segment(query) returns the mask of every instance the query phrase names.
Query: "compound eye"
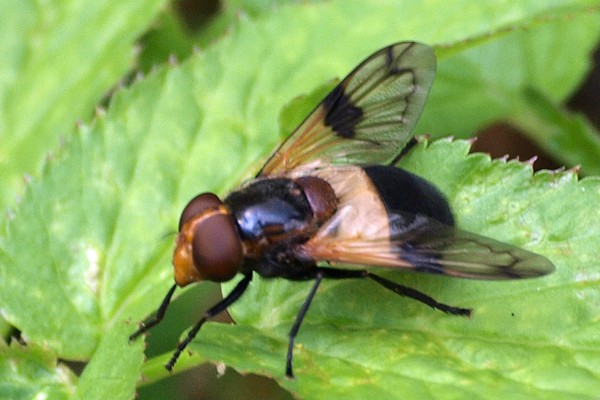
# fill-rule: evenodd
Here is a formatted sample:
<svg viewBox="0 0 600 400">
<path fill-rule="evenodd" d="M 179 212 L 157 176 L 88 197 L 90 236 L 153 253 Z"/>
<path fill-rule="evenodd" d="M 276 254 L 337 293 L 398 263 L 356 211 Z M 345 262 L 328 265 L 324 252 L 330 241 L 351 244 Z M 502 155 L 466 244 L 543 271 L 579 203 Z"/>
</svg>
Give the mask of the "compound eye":
<svg viewBox="0 0 600 400">
<path fill-rule="evenodd" d="M 204 210 L 210 208 L 215 208 L 223 204 L 219 198 L 215 195 L 211 193 L 202 193 L 193 198 L 186 206 L 183 211 L 180 217 L 179 225 L 178 230 L 181 231 L 183 225 L 191 220 L 195 216 L 199 214 Z"/>
<path fill-rule="evenodd" d="M 204 280 L 220 282 L 232 279 L 238 271 L 239 267 L 243 260 L 243 246 L 237 230 L 235 221 L 230 211 L 222 201 L 215 195 L 211 193 L 203 193 L 192 199 L 184 209 L 179 222 L 179 231 L 173 256 L 173 263 L 176 283 L 182 287 L 193 282 Z"/>
<path fill-rule="evenodd" d="M 192 251 L 194 264 L 200 276 L 205 279 L 217 282 L 223 282 L 232 279 L 236 274 L 242 261 L 243 255 L 242 244 L 232 217 L 230 213 L 217 212 L 208 216 L 199 222 L 193 236 L 192 245 Z"/>
</svg>

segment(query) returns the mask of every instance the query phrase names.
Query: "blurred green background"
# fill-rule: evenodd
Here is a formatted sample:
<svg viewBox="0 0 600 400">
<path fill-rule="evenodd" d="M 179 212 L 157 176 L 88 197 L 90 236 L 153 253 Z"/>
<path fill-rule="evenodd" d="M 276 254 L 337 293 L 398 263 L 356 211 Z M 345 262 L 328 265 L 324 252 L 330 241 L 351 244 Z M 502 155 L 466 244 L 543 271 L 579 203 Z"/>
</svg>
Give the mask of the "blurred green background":
<svg viewBox="0 0 600 400">
<path fill-rule="evenodd" d="M 107 17 L 106 31 L 95 30 L 87 32 L 94 41 L 83 35 L 78 44 L 84 49 L 90 43 L 98 44 L 105 35 L 107 51 L 95 60 L 81 60 L 81 64 L 97 62 L 101 65 L 112 65 L 115 70 L 93 70 L 94 76 L 80 80 L 86 85 L 98 85 L 89 98 L 80 99 L 76 83 L 64 97 L 50 90 L 59 78 L 48 75 L 35 76 L 36 62 L 46 65 L 54 63 L 57 69 L 64 68 L 63 75 L 75 81 L 88 71 L 84 68 L 80 71 L 52 56 L 52 50 L 61 46 L 61 38 L 45 39 L 43 28 L 61 17 L 52 14 L 53 7 L 40 3 L 6 3 L 6 9 L 21 10 L 22 14 L 0 12 L 0 25 L 11 31 L 25 31 L 31 48 L 42 45 L 48 52 L 47 58 L 37 60 L 15 41 L 4 37 L 3 48 L 12 50 L 14 57 L 6 61 L 17 63 L 28 56 L 34 59 L 33 67 L 18 78 L 7 72 L 0 77 L 1 82 L 19 81 L 36 82 L 37 87 L 20 87 L 20 101 L 14 105 L 2 103 L 4 118 L 0 130 L 2 137 L 12 134 L 17 139 L 0 149 L 3 189 L 0 194 L 4 213 L 1 249 L 7 245 L 4 239 L 12 233 L 11 223 L 17 216 L 24 186 L 45 166 L 51 166 L 56 154 L 60 155 L 65 138 L 70 135 L 71 126 L 65 127 L 63 117 L 70 123 L 79 125 L 70 115 L 75 115 L 85 124 L 104 113 L 103 107 L 112 107 L 113 94 L 161 68 L 183 62 L 195 53 L 199 53 L 230 33 L 239 21 L 260 17 L 288 3 L 303 7 L 312 2 L 266 1 L 204 1 L 182 0 L 169 2 L 156 1 L 153 9 L 134 10 L 133 6 L 126 10 L 135 22 L 127 41 L 115 33 L 120 28 L 118 18 Z M 137 390 L 140 399 L 178 398 L 185 399 L 288 399 L 294 398 L 273 380 L 255 375 L 242 376 L 229 367 L 223 371 L 211 364 L 204 364 L 147 385 L 141 385 Z M 516 118 L 512 121 L 495 121 L 481 128 L 473 150 L 489 153 L 495 158 L 507 155 L 525 160 L 538 155 L 535 169 L 555 169 L 565 164 L 565 159 L 557 159 L 557 153 L 548 150 L 551 146 L 541 147 L 526 130 L 533 126 L 530 120 Z M 148 335 L 146 354 L 148 359 L 172 352 L 183 331 L 197 321 L 205 309 L 217 302 L 221 295 L 220 285 L 204 282 L 190 288 L 173 302 L 163 322 Z M 600 51 L 595 51 L 590 57 L 590 70 L 580 87 L 563 102 L 567 109 L 584 113 L 597 129 L 600 123 Z M 88 16 L 103 12 L 90 6 L 72 13 L 84 25 Z M 6 342 L 21 333 L 0 319 L 0 327 Z M 52 103 L 62 105 L 65 111 L 49 117 L 43 113 Z M 18 112 L 10 107 L 27 109 L 28 118 L 10 118 Z M 68 363 L 76 371 L 81 370 L 85 363 Z M 42 16 L 36 25 L 32 22 L 34 13 Z M 553 120 L 557 127 L 571 121 Z M 151 297 L 147 301 L 158 306 L 158 299 Z M 35 25 L 37 30 L 28 32 L 29 24 Z M 231 321 L 227 315 L 222 315 L 220 321 Z M 446 49 L 441 44 L 436 50 L 443 53 Z M 120 74 L 120 81 L 115 80 L 113 74 Z M 106 58 L 114 59 L 114 63 L 106 63 Z M 163 268 L 170 274 L 168 262 Z M 598 12 L 592 3 L 589 10 Z M 423 23 L 428 24 L 427 17 L 422 16 Z M 309 64 L 319 60 L 302 60 Z M 370 28 L 357 25 L 357 30 Z M 449 51 L 458 51 L 456 44 Z M 307 87 L 305 93 L 310 92 L 314 87 Z M 43 100 L 38 93 L 47 93 Z M 65 38 L 70 32 L 60 32 Z M 96 98 L 98 93 L 105 93 L 101 98 Z M 22 171 L 18 175 L 7 171 Z M 112 33 L 117 40 L 110 42 Z"/>
</svg>

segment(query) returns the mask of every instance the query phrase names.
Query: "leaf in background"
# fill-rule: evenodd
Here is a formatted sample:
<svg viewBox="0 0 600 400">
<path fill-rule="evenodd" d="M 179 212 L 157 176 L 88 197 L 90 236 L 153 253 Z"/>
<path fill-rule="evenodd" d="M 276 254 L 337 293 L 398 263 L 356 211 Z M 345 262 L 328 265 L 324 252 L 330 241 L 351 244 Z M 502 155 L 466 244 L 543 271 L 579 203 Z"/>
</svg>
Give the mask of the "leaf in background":
<svg viewBox="0 0 600 400">
<path fill-rule="evenodd" d="M 438 61 L 438 71 L 427 106 L 415 131 L 430 133 L 433 137 L 452 136 L 468 137 L 489 124 L 505 118 L 524 128 L 526 135 L 557 159 L 573 165 L 581 164 L 584 170 L 594 171 L 595 163 L 590 157 L 578 158 L 572 151 L 567 154 L 557 146 L 557 140 L 562 143 L 575 142 L 573 137 L 582 138 L 581 129 L 563 124 L 547 132 L 548 125 L 523 126 L 524 118 L 544 120 L 544 114 L 535 115 L 536 110 L 531 103 L 531 92 L 536 91 L 556 108 L 571 95 L 583 79 L 589 68 L 591 55 L 597 45 L 600 35 L 600 20 L 597 6 L 582 13 L 574 20 L 568 12 L 543 23 L 543 16 L 529 19 L 530 28 L 525 23 L 519 28 L 503 33 L 462 52 L 457 52 L 455 47 L 437 49 Z M 593 148 L 600 146 L 600 138 L 587 135 L 586 142 L 591 142 Z"/>
<path fill-rule="evenodd" d="M 36 176 L 46 156 L 58 143 L 58 139 L 69 135 L 76 120 L 89 118 L 99 100 L 131 68 L 134 57 L 133 43 L 164 3 L 160 0 L 106 1 L 90 1 L 73 0 L 43 3 L 17 0 L 4 0 L 0 12 L 0 24 L 2 31 L 0 38 L 0 52 L 3 56 L 0 65 L 0 168 L 0 209 L 4 210 L 12 205 L 16 197 L 22 194 L 23 186 L 22 179 L 25 174 Z"/>
<path fill-rule="evenodd" d="M 321 4 L 282 7 L 258 21 L 243 20 L 227 37 L 181 64 L 162 68 L 114 96 L 106 114 L 100 113 L 91 127 L 83 126 L 48 163 L 41 180 L 32 181 L 0 245 L 0 302 L 4 316 L 21 331 L 28 342 L 44 343 L 61 358 L 91 361 L 80 379 L 90 384 L 123 343 L 108 344 L 106 340 L 128 320 L 133 332 L 135 323 L 154 310 L 173 280 L 170 261 L 173 234 L 180 210 L 195 193 L 208 190 L 223 194 L 278 142 L 278 112 L 291 99 L 344 74 L 375 49 L 400 39 L 418 39 L 433 44 L 483 36 L 501 29 L 524 26 L 554 12 L 570 10 L 574 13 L 589 2 L 561 1 L 551 6 L 515 1 L 496 5 L 471 1 L 458 8 L 445 2 L 393 4 L 374 1 L 366 14 L 362 2 L 333 1 Z M 355 395 L 386 394 L 390 384 L 395 394 L 409 396 L 416 387 L 443 397 L 471 390 L 472 372 L 482 365 L 500 369 L 481 369 L 475 393 L 488 394 L 501 385 L 505 392 L 512 388 L 506 378 L 511 371 L 521 393 L 541 393 L 531 382 L 551 387 L 559 380 L 534 375 L 540 359 L 531 367 L 516 362 L 532 350 L 527 345 L 539 339 L 543 344 L 566 317 L 572 328 L 594 317 L 593 301 L 584 307 L 573 297 L 574 276 L 593 281 L 593 269 L 581 271 L 569 269 L 596 256 L 587 248 L 566 254 L 564 236 L 553 236 L 558 254 L 550 250 L 548 237 L 527 236 L 530 220 L 503 218 L 504 211 L 533 218 L 540 211 L 537 207 L 518 213 L 533 198 L 539 202 L 554 187 L 561 189 L 559 202 L 542 203 L 551 212 L 566 211 L 590 224 L 596 219 L 591 203 L 577 199 L 594 195 L 593 180 L 576 183 L 572 174 L 540 175 L 530 190 L 530 169 L 515 163 L 481 162 L 481 156 L 466 157 L 466 144 L 438 142 L 426 151 L 419 150 L 410 159 L 412 169 L 435 180 L 451 198 L 463 227 L 547 253 L 564 271 L 545 280 L 505 284 L 469 282 L 412 274 L 402 275 L 402 281 L 431 292 L 444 301 L 451 301 L 478 308 L 473 321 L 441 315 L 387 293 L 375 292 L 367 283 L 347 282 L 326 285 L 319 294 L 299 338 L 305 350 L 297 350 L 299 383 L 284 382 L 285 386 L 306 397 L 320 397 L 315 382 L 337 394 L 356 388 Z M 225 359 L 237 369 L 283 376 L 283 357 L 289 325 L 306 293 L 307 285 L 280 281 L 265 283 L 257 280 L 242 302 L 231 310 L 241 324 L 236 326 L 209 324 L 192 347 L 213 360 Z M 560 299 L 580 313 L 556 316 L 556 310 L 535 306 Z M 506 325 L 525 346 L 507 349 L 498 328 Z M 553 216 L 538 222 L 533 233 L 540 234 L 565 221 Z M 130 386 L 138 357 L 129 365 L 115 363 L 114 377 L 121 367 Z M 562 365 L 551 357 L 574 356 L 566 346 L 563 353 L 550 352 L 548 363 L 562 376 Z M 593 372 L 593 345 L 581 362 Z M 520 202 L 511 202 L 501 189 L 505 182 L 509 194 L 525 196 Z M 503 297 L 522 293 L 521 302 L 509 302 L 510 311 Z M 590 378 L 573 382 L 575 394 Z M 533 324 L 549 329 L 530 336 Z M 423 24 L 423 14 L 432 20 L 446 24 Z M 354 300 L 362 294 L 369 302 L 358 303 Z M 579 293 L 591 296 L 586 283 Z M 130 350 L 141 353 L 141 341 Z M 588 341 L 596 334 L 590 324 Z M 492 204 L 479 200 L 491 195 Z M 390 383 L 382 382 L 371 377 L 384 377 Z M 460 91 L 453 100 L 460 104 Z"/>
<path fill-rule="evenodd" d="M 101 357 L 96 357 L 84 370 L 83 374 L 78 379 L 68 366 L 57 359 L 54 353 L 33 343 L 23 346 L 15 341 L 9 346 L 0 340 L 0 399 L 71 399 L 75 393 L 75 398 L 88 400 L 99 399 L 133 399 L 135 387 L 133 383 L 139 378 L 139 369 L 143 361 L 141 354 L 142 343 L 131 346 L 126 337 L 131 328 L 129 324 L 122 324 L 107 333 L 103 338 L 98 351 Z"/>
<path fill-rule="evenodd" d="M 173 2 L 167 10 L 161 14 L 159 18 L 141 40 L 142 46 L 140 57 L 140 69 L 146 73 L 154 66 L 164 64 L 171 56 L 175 56 L 180 61 L 188 58 L 192 53 L 193 49 L 204 49 L 233 30 L 237 29 L 239 22 L 246 19 L 258 19 L 269 15 L 279 7 L 289 4 L 289 0 L 230 0 L 222 1 Z M 305 1 L 304 6 L 309 2 Z"/>
<path fill-rule="evenodd" d="M 568 165 L 582 165 L 583 173 L 589 175 L 600 175 L 600 134 L 588 121 L 585 117 L 579 114 L 570 113 L 559 107 L 537 90 L 532 89 L 523 91 L 522 104 L 514 113 L 510 120 L 531 137 L 537 137 L 536 141 L 555 157 Z"/>
<path fill-rule="evenodd" d="M 165 64 L 173 57 L 177 60 L 183 60 L 188 58 L 192 54 L 194 45 L 191 34 L 182 22 L 180 17 L 173 9 L 173 4 L 168 9 L 163 11 L 158 18 L 140 40 L 141 45 L 141 49 L 139 57 L 139 70 L 144 73 L 148 73 L 155 67 Z"/>
<path fill-rule="evenodd" d="M 0 389 L 0 399 L 69 399 L 74 387 L 77 378 L 65 365 L 58 363 L 56 357 L 49 352 L 31 343 L 26 347 L 15 342 L 8 346 L 4 341 L 0 341 Z"/>
</svg>

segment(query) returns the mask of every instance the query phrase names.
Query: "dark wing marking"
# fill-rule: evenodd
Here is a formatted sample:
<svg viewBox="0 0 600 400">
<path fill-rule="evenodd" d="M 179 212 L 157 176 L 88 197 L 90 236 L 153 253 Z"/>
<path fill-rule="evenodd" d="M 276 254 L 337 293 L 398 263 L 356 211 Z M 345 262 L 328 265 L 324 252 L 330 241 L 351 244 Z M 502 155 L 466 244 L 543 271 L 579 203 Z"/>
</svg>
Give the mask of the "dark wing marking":
<svg viewBox="0 0 600 400">
<path fill-rule="evenodd" d="M 382 222 L 374 222 L 382 225 L 380 229 L 376 229 L 374 235 L 355 234 L 351 236 L 340 237 L 335 225 L 341 223 L 341 218 L 333 217 L 314 238 L 298 248 L 299 253 L 318 261 L 366 266 L 412 269 L 416 271 L 466 278 L 481 279 L 514 279 L 536 277 L 551 273 L 555 266 L 545 257 L 505 243 L 454 228 L 427 217 L 419 215 L 392 215 L 389 226 L 385 228 Z"/>
<path fill-rule="evenodd" d="M 270 158 L 258 175 L 270 175 L 281 174 L 304 165 L 311 169 L 330 164 L 384 164 L 394 158 L 411 138 L 410 134 L 422 111 L 435 74 L 435 56 L 431 47 L 415 42 L 401 42 L 379 50 L 361 63 L 324 99 L 297 129 L 281 145 Z"/>
</svg>

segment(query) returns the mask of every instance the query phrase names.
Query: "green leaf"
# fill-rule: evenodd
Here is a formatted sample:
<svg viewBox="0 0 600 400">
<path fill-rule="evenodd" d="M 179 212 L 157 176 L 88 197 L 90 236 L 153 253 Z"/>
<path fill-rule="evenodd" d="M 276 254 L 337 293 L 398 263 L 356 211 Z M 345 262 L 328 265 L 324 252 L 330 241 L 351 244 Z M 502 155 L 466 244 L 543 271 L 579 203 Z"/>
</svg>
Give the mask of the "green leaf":
<svg viewBox="0 0 600 400">
<path fill-rule="evenodd" d="M 128 337 L 132 329 L 132 323 L 118 323 L 105 330 L 95 354 L 85 368 L 78 382 L 74 398 L 83 400 L 124 399 L 134 399 L 135 387 L 134 383 L 140 379 L 140 371 L 144 358 L 141 352 L 144 344 L 140 341 L 136 343 L 129 343 Z"/>
<path fill-rule="evenodd" d="M 193 49 L 204 49 L 227 34 L 229 30 L 235 30 L 243 19 L 257 19 L 268 15 L 278 7 L 288 4 L 290 0 L 231 0 L 217 2 L 215 10 L 211 10 L 209 2 L 191 4 L 184 2 L 175 2 L 166 10 L 162 13 L 142 39 L 142 51 L 140 57 L 140 70 L 147 72 L 156 65 L 161 65 L 174 56 L 179 60 L 186 60 L 192 53 Z"/>
<path fill-rule="evenodd" d="M 181 19 L 171 6 L 161 14 L 158 20 L 154 22 L 151 29 L 141 38 L 142 48 L 139 60 L 139 69 L 147 74 L 153 67 L 164 64 L 170 59 L 174 57 L 178 60 L 183 60 L 187 58 L 192 54 L 194 43 L 192 40 L 191 34 L 186 28 Z"/>
<path fill-rule="evenodd" d="M 541 24 L 541 17 L 535 17 L 513 29 L 492 37 L 476 40 L 476 45 L 459 52 L 461 45 L 438 48 L 438 71 L 426 109 L 415 131 L 428 133 L 435 137 L 451 135 L 458 137 L 468 137 L 489 124 L 502 119 L 508 120 L 524 128 L 524 132 L 556 159 L 571 165 L 582 165 L 583 169 L 595 173 L 598 156 L 591 155 L 598 146 L 598 140 L 583 134 L 580 125 L 563 123 L 559 125 L 532 124 L 534 120 L 543 120 L 548 117 L 547 108 L 543 111 L 532 103 L 532 92 L 536 92 L 555 108 L 566 100 L 579 85 L 589 69 L 589 61 L 600 37 L 600 20 L 597 7 L 579 15 L 575 24 L 567 12 Z M 574 151 L 566 154 L 562 146 L 568 142 L 581 148 L 579 155 Z M 581 140 L 585 137 L 585 143 L 595 142 L 590 149 L 585 149 Z"/>
<path fill-rule="evenodd" d="M 240 22 L 246 19 L 258 19 L 262 17 L 267 17 L 272 13 L 277 11 L 278 7 L 282 7 L 294 2 L 289 0 L 228 0 L 219 2 L 220 9 L 218 13 L 200 26 L 194 40 L 197 45 L 204 48 L 220 38 L 230 30 L 238 28 Z M 324 0 L 312 0 L 310 1 L 304 1 L 303 5 L 322 2 Z"/>
<path fill-rule="evenodd" d="M 140 32 L 151 20 L 164 2 L 159 0 L 109 1 L 92 2 L 77 0 L 44 3 L 16 0 L 4 0 L 0 12 L 0 25 L 3 31 L 0 40 L 0 53 L 4 55 L 0 67 L 0 152 L 0 210 L 10 206 L 23 190 L 23 175 L 37 175 L 49 151 L 57 145 L 60 138 L 70 133 L 77 120 L 88 119 L 104 94 L 131 68 L 134 57 L 133 44 Z"/>
<path fill-rule="evenodd" d="M 548 98 L 538 91 L 531 89 L 523 92 L 523 105 L 518 108 L 510 119 L 514 123 L 531 137 L 537 137 L 536 141 L 544 147 L 546 151 L 568 165 L 582 165 L 584 174 L 595 175 L 600 175 L 600 134 L 582 115 L 570 113 L 552 103 Z"/>
<path fill-rule="evenodd" d="M 55 354 L 47 348 L 42 348 L 34 343 L 29 343 L 26 347 L 14 342 L 9 346 L 0 340 L 0 399 L 32 399 L 36 398 L 61 399 L 75 398 L 88 400 L 95 399 L 133 399 L 135 387 L 133 383 L 139 378 L 140 368 L 144 358 L 141 356 L 142 342 L 130 346 L 127 338 L 131 328 L 131 324 L 121 324 L 109 330 L 102 340 L 97 350 L 99 356 L 93 358 L 91 363 L 86 366 L 79 380 L 66 364 L 58 361 Z"/>
<path fill-rule="evenodd" d="M 14 342 L 9 347 L 4 341 L 0 341 L 0 394 L 0 398 L 7 399 L 40 399 L 44 398 L 53 399 L 69 399 L 76 382 L 76 377 L 64 364 L 58 363 L 55 355 L 49 351 L 31 343 L 26 347 Z"/>
<path fill-rule="evenodd" d="M 269 150 L 279 141 L 278 115 L 290 100 L 349 72 L 360 60 L 379 47 L 401 39 L 418 39 L 439 47 L 442 81 L 447 57 L 454 50 L 456 56 L 471 48 L 460 40 L 474 39 L 473 48 L 482 44 L 481 37 L 509 38 L 496 32 L 527 26 L 531 36 L 566 12 L 576 20 L 589 2 L 558 1 L 550 5 L 515 0 L 498 5 L 465 0 L 461 7 L 444 2 L 406 3 L 371 2 L 368 14 L 362 2 L 334 1 L 321 4 L 283 6 L 257 20 L 242 20 L 228 35 L 182 64 L 163 67 L 115 94 L 106 113 L 100 110 L 93 124 L 81 126 L 49 160 L 41 178 L 30 183 L 0 242 L 0 304 L 4 318 L 23 332 L 28 343 L 43 343 L 61 359 L 89 361 L 76 388 L 80 398 L 97 395 L 92 386 L 99 381 L 128 397 L 136 380 L 142 349 L 141 339 L 130 347 L 125 341 L 138 322 L 155 309 L 173 281 L 170 263 L 173 235 L 181 209 L 190 198 L 201 191 L 227 192 L 244 177 L 250 177 Z M 543 280 L 504 283 L 463 281 L 425 275 L 386 272 L 388 276 L 431 293 L 442 301 L 476 308 L 473 320 L 445 316 L 362 282 L 325 283 L 301 330 L 296 351 L 298 382 L 283 380 L 286 335 L 311 283 L 255 280 L 249 293 L 231 311 L 240 324 L 234 326 L 208 324 L 192 347 L 202 359 L 223 360 L 238 370 L 276 376 L 283 386 L 306 398 L 374 395 L 413 397 L 424 392 L 437 397 L 515 393 L 521 397 L 586 396 L 590 387 L 598 387 L 597 332 L 591 322 L 598 316 L 598 301 L 595 297 L 597 241 L 589 227 L 597 226 L 597 179 L 578 182 L 572 172 L 538 174 L 534 179 L 527 164 L 492 162 L 481 155 L 466 156 L 467 143 L 443 141 L 417 147 L 404 165 L 434 181 L 450 198 L 462 227 L 547 254 L 557 265 L 559 272 Z M 458 86 L 452 98 L 458 110 L 470 87 Z M 424 127 L 438 119 L 448 120 L 447 109 L 436 115 L 425 116 Z M 467 111 L 459 115 L 466 123 L 474 117 Z M 441 43 L 458 43 L 443 51 Z"/>
</svg>

